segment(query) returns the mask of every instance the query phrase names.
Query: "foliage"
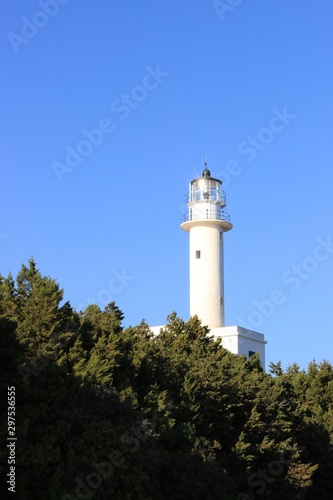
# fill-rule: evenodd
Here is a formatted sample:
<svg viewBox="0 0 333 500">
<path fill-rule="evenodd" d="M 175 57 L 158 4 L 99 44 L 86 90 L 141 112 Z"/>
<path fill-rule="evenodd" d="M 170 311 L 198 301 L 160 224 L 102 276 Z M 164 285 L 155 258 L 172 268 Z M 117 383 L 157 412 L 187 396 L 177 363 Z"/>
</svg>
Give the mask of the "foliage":
<svg viewBox="0 0 333 500">
<path fill-rule="evenodd" d="M 0 342 L 1 402 L 6 401 L 7 386 L 16 386 L 17 435 L 19 446 L 17 453 L 17 495 L 21 500 L 90 498 L 127 500 L 246 499 L 331 499 L 333 487 L 333 366 L 327 361 L 310 363 L 306 371 L 294 364 L 283 371 L 280 363 L 270 365 L 270 373 L 264 371 L 256 355 L 249 359 L 231 354 L 214 339 L 195 316 L 186 323 L 173 312 L 159 336 L 155 337 L 145 322 L 125 330 L 122 326 L 123 314 L 113 302 L 102 311 L 95 305 L 88 306 L 84 312 L 76 313 L 63 298 L 63 293 L 56 281 L 40 273 L 32 258 L 27 267 L 23 265 L 16 279 L 0 277 Z M 6 442 L 7 422 L 0 422 L 1 441 Z M 2 472 L 7 471 L 6 450 L 1 454 Z"/>
</svg>

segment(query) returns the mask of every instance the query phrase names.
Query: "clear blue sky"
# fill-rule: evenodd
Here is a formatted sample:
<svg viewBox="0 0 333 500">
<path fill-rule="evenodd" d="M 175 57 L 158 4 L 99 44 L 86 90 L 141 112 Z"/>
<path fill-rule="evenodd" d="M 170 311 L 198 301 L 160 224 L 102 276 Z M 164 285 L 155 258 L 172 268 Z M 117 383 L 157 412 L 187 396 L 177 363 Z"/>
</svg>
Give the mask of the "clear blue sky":
<svg viewBox="0 0 333 500">
<path fill-rule="evenodd" d="M 225 235 L 225 295 L 227 324 L 249 326 L 266 334 L 266 362 L 281 360 L 284 367 L 295 361 L 303 367 L 312 359 L 333 361 L 332 348 L 333 324 L 332 290 L 333 276 L 332 218 L 333 6 L 331 1 L 250 0 L 221 2 L 216 9 L 213 1 L 148 1 L 2 0 L 1 43 L 1 150 L 2 176 L 0 240 L 1 273 L 16 272 L 33 255 L 42 273 L 57 279 L 71 304 L 78 309 L 96 301 L 102 308 L 108 299 L 115 300 L 125 314 L 124 326 L 138 324 L 143 317 L 150 325 L 163 324 L 172 310 L 188 320 L 188 234 L 180 230 L 188 182 L 201 173 L 206 153 L 212 174 L 223 179 L 233 230 Z"/>
</svg>

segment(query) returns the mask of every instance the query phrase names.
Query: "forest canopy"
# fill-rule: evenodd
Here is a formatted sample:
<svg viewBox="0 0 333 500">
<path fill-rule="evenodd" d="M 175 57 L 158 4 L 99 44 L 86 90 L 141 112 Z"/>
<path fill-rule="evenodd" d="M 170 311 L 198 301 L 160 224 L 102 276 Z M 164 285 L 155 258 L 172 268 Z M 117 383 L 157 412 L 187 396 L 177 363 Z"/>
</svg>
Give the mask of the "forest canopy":
<svg viewBox="0 0 333 500">
<path fill-rule="evenodd" d="M 331 499 L 333 494 L 333 366 L 327 361 L 310 361 L 306 371 L 295 363 L 283 371 L 281 363 L 271 364 L 267 373 L 263 370 L 257 355 L 247 358 L 232 354 L 210 335 L 196 316 L 186 322 L 172 312 L 159 336 L 154 336 L 145 322 L 130 328 L 122 327 L 123 313 L 113 301 L 102 310 L 96 305 L 90 305 L 83 311 L 75 311 L 68 302 L 63 301 L 64 293 L 55 279 L 42 275 L 31 258 L 27 266 L 23 264 L 16 278 L 0 276 L 0 319 L 1 425 L 1 498 L 8 498 L 8 456 L 7 389 L 14 386 L 16 394 L 16 495 L 20 500 L 45 499 L 193 500 L 304 499 Z"/>
</svg>

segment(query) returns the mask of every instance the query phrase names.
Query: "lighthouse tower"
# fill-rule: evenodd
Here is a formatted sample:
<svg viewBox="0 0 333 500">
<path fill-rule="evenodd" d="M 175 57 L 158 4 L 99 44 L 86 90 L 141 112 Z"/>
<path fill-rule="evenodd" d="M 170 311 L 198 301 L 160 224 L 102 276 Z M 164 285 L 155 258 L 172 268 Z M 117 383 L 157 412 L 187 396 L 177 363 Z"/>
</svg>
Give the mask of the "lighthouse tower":
<svg viewBox="0 0 333 500">
<path fill-rule="evenodd" d="M 208 326 L 210 330 L 209 334 L 221 339 L 223 347 L 237 355 L 244 355 L 248 358 L 257 352 L 263 367 L 265 366 L 265 346 L 266 342 L 263 334 L 240 326 L 225 326 L 224 309 L 224 268 L 223 245 L 224 233 L 232 229 L 229 215 L 225 212 L 226 200 L 225 193 L 221 190 L 222 182 L 218 179 L 212 177 L 206 163 L 202 176 L 190 182 L 187 198 L 188 211 L 185 215 L 181 228 L 189 233 L 190 267 L 190 316 L 197 315 L 203 324 Z"/>
<path fill-rule="evenodd" d="M 262 366 L 265 367 L 265 346 L 266 342 L 263 334 L 240 326 L 225 326 L 224 309 L 224 298 L 223 245 L 224 233 L 232 229 L 229 215 L 225 212 L 226 200 L 225 193 L 221 190 L 222 182 L 212 176 L 206 163 L 202 176 L 190 182 L 187 198 L 188 211 L 180 228 L 189 233 L 190 289 L 190 316 L 197 315 L 203 324 L 209 327 L 209 334 L 216 338 L 220 338 L 224 348 L 235 354 L 244 355 L 248 358 L 254 354 L 258 353 Z M 151 327 L 152 332 L 156 335 L 160 333 L 164 326 Z"/>
<path fill-rule="evenodd" d="M 225 326 L 224 313 L 224 279 L 223 244 L 224 233 L 232 229 L 229 216 L 224 210 L 226 203 L 225 193 L 221 188 L 222 182 L 218 179 L 212 177 L 206 163 L 202 176 L 190 182 L 187 198 L 188 211 L 185 215 L 181 228 L 189 233 L 190 287 L 190 316 L 196 315 L 201 319 L 202 323 L 211 329 Z"/>
</svg>

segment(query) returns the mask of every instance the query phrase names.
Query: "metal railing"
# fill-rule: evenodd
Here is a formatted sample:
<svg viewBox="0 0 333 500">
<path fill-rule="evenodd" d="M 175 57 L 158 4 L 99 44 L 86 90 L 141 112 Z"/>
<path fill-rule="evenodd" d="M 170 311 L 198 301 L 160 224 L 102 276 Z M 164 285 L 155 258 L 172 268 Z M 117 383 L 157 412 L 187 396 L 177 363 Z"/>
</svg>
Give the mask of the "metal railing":
<svg viewBox="0 0 333 500">
<path fill-rule="evenodd" d="M 200 210 L 190 211 L 183 215 L 183 222 L 193 221 L 198 220 L 221 220 L 230 223 L 230 215 L 226 212 L 223 210 L 213 209 L 215 210 L 202 209 L 204 210 Z"/>
</svg>

